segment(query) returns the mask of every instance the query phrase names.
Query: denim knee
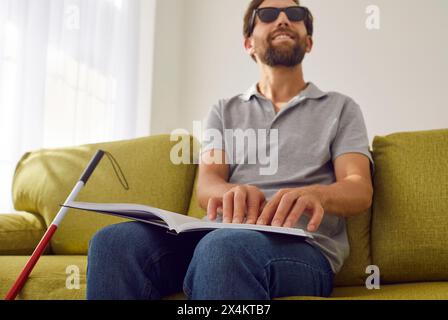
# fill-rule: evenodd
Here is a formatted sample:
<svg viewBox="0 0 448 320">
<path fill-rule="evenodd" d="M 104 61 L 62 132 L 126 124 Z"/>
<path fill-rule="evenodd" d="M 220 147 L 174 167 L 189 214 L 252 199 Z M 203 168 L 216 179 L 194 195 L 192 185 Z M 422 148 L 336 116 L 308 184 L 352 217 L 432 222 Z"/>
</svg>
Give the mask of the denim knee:
<svg viewBox="0 0 448 320">
<path fill-rule="evenodd" d="M 126 222 L 108 226 L 98 231 L 93 237 L 89 243 L 89 248 L 87 270 L 87 299 L 145 299 L 148 297 L 147 292 L 148 281 L 143 269 L 146 261 L 156 249 L 157 241 L 152 241 L 158 238 L 157 231 L 150 228 L 147 224 L 136 222 Z"/>
<path fill-rule="evenodd" d="M 113 230 L 115 229 L 114 225 L 110 225 L 110 226 L 105 227 L 97 231 L 89 241 L 88 249 L 89 253 L 94 252 L 100 249 L 107 248 L 111 248 L 110 244 L 113 240 L 113 235 L 111 235 L 115 232 Z"/>
<path fill-rule="evenodd" d="M 184 280 L 183 287 L 184 291 L 188 298 L 197 299 L 207 299 L 241 297 L 255 297 L 263 299 L 267 297 L 264 282 L 263 269 L 258 260 L 254 254 L 253 241 L 258 241 L 262 235 L 255 231 L 231 229 L 218 229 L 209 233 L 203 238 L 200 241 L 196 247 Z"/>
<path fill-rule="evenodd" d="M 149 226 L 143 223 L 137 222 L 126 222 L 110 225 L 98 231 L 89 242 L 89 255 L 94 255 L 100 253 L 103 257 L 105 256 L 114 255 L 116 259 L 120 257 L 126 258 L 131 256 L 138 259 L 147 257 L 151 251 L 156 250 L 160 241 L 159 230 L 154 230 Z"/>
<path fill-rule="evenodd" d="M 126 244 L 121 238 L 123 238 L 123 233 L 127 233 L 125 229 L 130 229 L 127 223 L 119 224 L 115 224 L 107 226 L 103 228 L 96 232 L 89 242 L 89 252 L 93 251 L 102 250 L 100 251 L 109 250 L 120 249 L 119 247 Z"/>
<path fill-rule="evenodd" d="M 203 272 L 211 273 L 228 272 L 239 263 L 250 262 L 249 258 L 253 252 L 253 248 L 250 244 L 254 241 L 257 241 L 261 235 L 260 233 L 248 230 L 228 229 L 218 229 L 209 233 L 200 241 L 196 247 L 191 264 L 196 265 L 195 268 L 199 268 Z M 242 256 L 246 259 L 241 259 Z"/>
</svg>

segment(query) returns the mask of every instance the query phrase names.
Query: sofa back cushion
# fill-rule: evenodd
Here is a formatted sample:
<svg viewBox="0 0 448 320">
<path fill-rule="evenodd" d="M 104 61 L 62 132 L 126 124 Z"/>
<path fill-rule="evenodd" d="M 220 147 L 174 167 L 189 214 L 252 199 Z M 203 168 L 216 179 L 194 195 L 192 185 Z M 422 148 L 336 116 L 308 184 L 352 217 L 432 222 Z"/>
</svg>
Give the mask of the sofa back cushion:
<svg viewBox="0 0 448 320">
<path fill-rule="evenodd" d="M 17 165 L 13 185 L 13 198 L 16 209 L 39 214 L 43 217 L 47 226 L 51 223 L 63 203 L 80 177 L 88 163 L 98 149 L 108 151 L 118 162 L 129 186 L 129 190 L 125 190 L 120 183 L 108 157 L 105 155 L 76 199 L 78 201 L 99 202 L 136 203 L 149 205 L 184 214 L 187 212 L 194 180 L 195 164 L 173 164 L 170 159 L 170 152 L 177 141 L 171 142 L 169 134 L 123 141 L 87 145 L 71 148 L 43 149 L 25 154 Z M 126 220 L 102 214 L 70 209 L 51 242 L 52 251 L 56 254 L 86 254 L 89 240 L 96 231 L 110 224 L 121 222 Z"/>
<path fill-rule="evenodd" d="M 426 131 L 397 133 L 383 137 L 375 137 L 373 144 L 373 149 L 376 172 L 374 180 L 374 197 L 372 219 L 372 262 L 379 267 L 383 282 L 435 281 L 448 280 L 448 171 L 448 129 Z"/>
<path fill-rule="evenodd" d="M 350 246 L 350 254 L 341 270 L 336 276 L 334 282 L 338 286 L 348 286 L 363 285 L 367 276 L 365 272 L 367 266 L 371 264 L 370 243 L 370 224 L 371 210 L 369 209 L 356 216 L 347 219 L 347 230 Z M 191 200 L 187 215 L 199 218 L 206 216 L 206 211 L 200 207 L 197 200 L 196 192 L 198 169 L 197 171 Z"/>
</svg>

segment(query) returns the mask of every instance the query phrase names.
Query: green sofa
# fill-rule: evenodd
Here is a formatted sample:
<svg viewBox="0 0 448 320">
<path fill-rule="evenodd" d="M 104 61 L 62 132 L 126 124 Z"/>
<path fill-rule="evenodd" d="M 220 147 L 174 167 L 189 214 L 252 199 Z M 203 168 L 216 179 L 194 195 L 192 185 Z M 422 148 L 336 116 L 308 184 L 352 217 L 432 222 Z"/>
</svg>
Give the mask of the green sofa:
<svg viewBox="0 0 448 320">
<path fill-rule="evenodd" d="M 374 199 L 372 207 L 347 221 L 351 252 L 342 270 L 335 278 L 335 287 L 331 299 L 448 299 L 448 129 L 416 132 L 397 133 L 382 137 L 375 137 L 372 147 L 376 168 L 374 179 Z M 12 196 L 17 213 L 0 215 L 0 295 L 4 297 L 53 218 L 97 149 L 109 151 L 118 161 L 130 187 L 128 191 L 121 186 L 109 160 L 105 157 L 78 196 L 78 201 L 142 203 L 201 218 L 205 212 L 198 207 L 194 190 L 197 164 L 172 164 L 169 157 L 171 149 L 178 142 L 170 140 L 168 134 L 123 141 L 87 145 L 69 148 L 44 149 L 26 153 L 17 165 L 12 186 Z M 42 256 L 17 299 L 84 299 L 86 284 L 85 270 L 88 241 L 96 231 L 110 224 L 126 221 L 115 217 L 75 210 L 70 210 L 52 240 L 46 254 Z M 380 273 L 380 289 L 367 289 L 365 283 L 369 274 L 365 269 L 371 265 L 379 266 Z M 180 293 L 165 299 L 183 299 L 184 295 Z M 318 299 L 311 297 L 285 297 L 281 299 Z"/>
</svg>

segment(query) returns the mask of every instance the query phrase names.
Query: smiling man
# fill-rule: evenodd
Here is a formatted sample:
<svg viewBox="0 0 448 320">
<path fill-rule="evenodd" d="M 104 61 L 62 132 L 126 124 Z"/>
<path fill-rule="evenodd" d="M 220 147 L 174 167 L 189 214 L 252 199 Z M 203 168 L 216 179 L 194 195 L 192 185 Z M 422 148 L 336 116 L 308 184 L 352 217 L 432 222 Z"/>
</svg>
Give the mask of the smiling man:
<svg viewBox="0 0 448 320">
<path fill-rule="evenodd" d="M 261 129 L 277 132 L 278 140 L 276 146 L 266 146 L 278 154 L 278 171 L 273 175 L 260 175 L 260 164 L 235 163 L 227 157 L 229 153 L 248 154 L 252 150 L 227 150 L 236 144 L 228 138 L 218 141 L 205 141 L 202 151 L 197 193 L 201 206 L 208 211 L 208 218 L 214 220 L 220 210 L 224 222 L 265 224 L 306 229 L 314 234 L 314 239 L 300 241 L 248 231 L 231 232 L 219 231 L 208 235 L 219 239 L 213 243 L 220 247 L 233 246 L 237 261 L 231 267 L 231 271 L 239 274 L 238 281 L 257 281 L 258 288 L 269 297 L 292 295 L 329 295 L 332 288 L 332 276 L 340 270 L 349 251 L 345 221 L 345 217 L 358 214 L 371 206 L 373 192 L 372 177 L 374 167 L 361 108 L 349 97 L 334 92 L 324 93 L 314 83 L 304 81 L 302 62 L 313 46 L 313 17 L 309 10 L 293 0 L 252 0 L 244 18 L 244 45 L 247 52 L 259 66 L 260 80 L 245 93 L 229 99 L 222 100 L 211 109 L 206 120 L 206 130 L 212 129 L 222 131 L 232 129 L 246 130 Z M 263 295 L 252 285 L 254 297 Z M 197 266 L 198 274 L 208 273 L 205 269 Z M 212 159 L 220 159 L 225 164 L 213 163 Z"/>
<path fill-rule="evenodd" d="M 371 177 L 374 167 L 361 108 L 350 98 L 336 92 L 323 92 L 313 83 L 303 81 L 302 60 L 313 48 L 313 18 L 309 10 L 293 0 L 251 0 L 244 19 L 244 46 L 248 54 L 259 65 L 260 79 L 247 92 L 231 98 L 220 100 L 207 115 L 206 130 L 220 131 L 222 140 L 203 141 L 197 191 L 199 203 L 207 212 L 207 219 L 222 218 L 224 222 L 272 225 L 305 229 L 313 234 L 313 239 L 305 239 L 284 235 L 245 230 L 224 229 L 173 236 L 154 226 L 133 222 L 110 226 L 97 233 L 90 243 L 87 278 L 87 298 L 92 299 L 158 299 L 182 290 L 191 299 L 269 299 L 288 296 L 329 296 L 333 288 L 333 277 L 341 268 L 349 252 L 349 246 L 344 218 L 360 213 L 371 206 L 373 190 Z M 268 135 L 276 134 L 277 139 L 265 139 L 265 145 L 258 144 L 258 148 L 266 148 L 277 157 L 278 167 L 275 173 L 267 175 L 260 174 L 261 163 L 232 162 L 228 154 L 240 154 L 244 160 L 252 150 L 228 150 L 234 147 L 233 138 L 223 132 L 237 130 L 266 130 Z"/>
</svg>

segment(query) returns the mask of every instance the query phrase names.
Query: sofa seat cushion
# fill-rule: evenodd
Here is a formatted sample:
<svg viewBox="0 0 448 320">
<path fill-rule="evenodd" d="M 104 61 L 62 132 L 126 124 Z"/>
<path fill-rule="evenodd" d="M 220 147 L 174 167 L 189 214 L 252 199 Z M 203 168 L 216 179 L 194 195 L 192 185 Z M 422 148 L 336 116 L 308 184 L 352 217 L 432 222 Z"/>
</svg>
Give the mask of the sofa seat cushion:
<svg viewBox="0 0 448 320">
<path fill-rule="evenodd" d="M 379 290 L 374 289 L 368 290 L 365 286 L 347 287 L 335 287 L 331 297 L 325 300 L 448 300 L 448 282 L 416 282 L 413 283 L 381 285 Z M 306 297 L 287 297 L 280 300 L 320 300 L 326 298 Z"/>
<path fill-rule="evenodd" d="M 20 294 L 16 299 L 43 300 L 76 300 L 85 299 L 87 256 L 54 256 L 49 255 L 41 257 Z M 373 299 L 377 300 L 388 299 L 448 299 L 448 282 L 426 282 L 422 283 L 416 283 L 389 285 L 381 285 L 381 289 L 377 290 L 367 290 L 364 286 L 348 287 L 335 287 L 331 299 Z M 28 259 L 28 256 L 0 256 L 0 296 L 4 297 Z M 68 280 L 69 285 L 75 284 L 72 277 L 74 268 L 79 268 L 79 289 L 68 289 L 66 285 Z M 181 292 L 164 298 L 167 300 L 174 299 L 186 299 L 186 296 Z M 292 300 L 315 299 L 323 299 L 314 297 L 286 297 L 280 299 Z"/>
<path fill-rule="evenodd" d="M 22 290 L 19 294 L 16 299 L 23 300 L 79 300 L 85 298 L 86 280 L 86 269 L 87 261 L 86 256 L 72 256 L 66 255 L 62 256 L 44 255 L 39 260 Z M 3 299 L 28 260 L 29 256 L 0 256 L 0 297 Z M 68 289 L 66 285 L 68 280 L 69 287 L 73 287 L 76 283 L 73 278 L 74 272 L 79 268 L 79 288 Z"/>
</svg>

